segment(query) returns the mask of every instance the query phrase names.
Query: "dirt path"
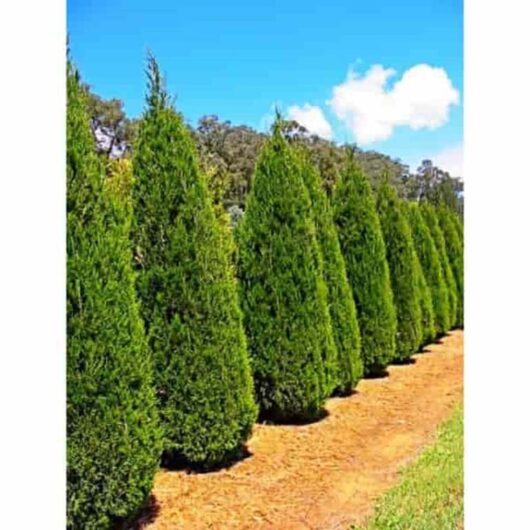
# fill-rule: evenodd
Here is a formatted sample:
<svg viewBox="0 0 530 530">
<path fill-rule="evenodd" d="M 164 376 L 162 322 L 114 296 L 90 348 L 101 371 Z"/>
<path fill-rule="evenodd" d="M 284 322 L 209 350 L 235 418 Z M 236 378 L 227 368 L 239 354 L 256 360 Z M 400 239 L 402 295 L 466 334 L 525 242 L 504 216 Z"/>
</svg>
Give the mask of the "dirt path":
<svg viewBox="0 0 530 530">
<path fill-rule="evenodd" d="M 142 527 L 151 530 L 191 530 L 216 529 L 288 530 L 293 529 L 345 530 L 369 514 L 375 499 L 396 482 L 398 469 L 418 454 L 422 447 L 432 439 L 438 425 L 445 419 L 462 396 L 463 333 L 457 330 L 444 339 L 442 344 L 430 345 L 426 354 L 415 355 L 415 364 L 390 367 L 386 378 L 361 381 L 355 394 L 347 398 L 332 398 L 327 403 L 328 416 L 320 422 L 303 426 L 278 426 L 256 425 L 248 447 L 252 455 L 228 469 L 206 474 L 188 474 L 183 471 L 161 471 L 156 477 L 154 490 L 158 511 L 154 520 Z"/>
</svg>

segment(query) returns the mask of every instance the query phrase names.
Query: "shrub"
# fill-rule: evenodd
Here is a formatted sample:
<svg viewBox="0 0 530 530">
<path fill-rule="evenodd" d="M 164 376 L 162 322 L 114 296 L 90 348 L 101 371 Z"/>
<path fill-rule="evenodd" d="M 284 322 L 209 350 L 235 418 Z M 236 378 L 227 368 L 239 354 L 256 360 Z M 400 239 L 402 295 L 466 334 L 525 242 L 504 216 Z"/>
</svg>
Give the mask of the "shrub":
<svg viewBox="0 0 530 530">
<path fill-rule="evenodd" d="M 430 288 L 433 306 L 434 316 L 434 322 L 436 335 L 440 335 L 446 333 L 449 329 L 450 325 L 449 318 L 449 303 L 448 292 L 441 263 L 437 249 L 429 229 L 421 212 L 419 205 L 415 203 L 408 203 L 408 207 L 409 221 L 414 242 L 416 252 L 428 286 Z"/>
<path fill-rule="evenodd" d="M 169 100 L 155 60 L 150 56 L 148 64 L 149 86 L 146 109 L 141 120 L 133 160 L 133 196 L 134 216 L 132 226 L 132 237 L 138 274 L 137 285 L 148 338 L 155 363 L 155 381 L 164 433 L 165 456 L 171 459 L 178 458 L 207 467 L 221 463 L 235 455 L 249 435 L 257 412 L 252 396 L 252 381 L 233 267 L 230 262 L 231 243 L 230 234 L 215 215 L 211 197 L 203 175 L 199 172 L 196 151 L 186 125 Z"/>
<path fill-rule="evenodd" d="M 421 211 L 435 244 L 439 257 L 445 282 L 447 287 L 449 304 L 449 329 L 456 325 L 458 297 L 456 284 L 447 254 L 446 245 L 443 233 L 439 225 L 436 213 L 435 206 L 425 202 L 420 205 Z"/>
<path fill-rule="evenodd" d="M 280 133 L 281 124 L 278 119 L 274 126 L 272 137 L 264 144 L 258 159 L 246 211 L 236 230 L 241 300 L 254 373 L 255 389 L 262 415 L 281 420 L 308 419 L 318 416 L 324 401 L 336 384 L 330 377 L 337 362 L 327 301 L 326 287 L 322 274 L 322 262 L 316 236 L 309 195 L 302 178 L 297 157 Z"/>
<path fill-rule="evenodd" d="M 463 274 L 463 249 L 458 231 L 457 222 L 453 217 L 453 213 L 446 206 L 439 206 L 437 209 L 437 215 L 439 224 L 444 236 L 448 258 L 453 274 L 455 280 L 457 296 L 457 313 L 456 322 L 457 326 L 463 326 L 463 297 L 464 293 Z"/>
<path fill-rule="evenodd" d="M 351 154 L 337 184 L 333 198 L 334 216 L 349 281 L 356 305 L 361 338 L 361 354 L 365 375 L 376 375 L 381 373 L 389 362 L 394 358 L 396 347 L 395 341 L 397 325 L 384 242 L 373 196 L 369 183 Z"/>
<path fill-rule="evenodd" d="M 94 150 L 85 100 L 77 72 L 69 64 L 67 78 L 67 401 L 67 527 L 73 529 L 96 530 L 112 527 L 139 508 L 150 491 L 160 455 L 161 441 L 152 382 L 152 368 L 135 294 L 126 216 L 120 205 L 103 187 L 104 170 Z"/>
<path fill-rule="evenodd" d="M 363 370 L 360 355 L 360 334 L 353 296 L 349 285 L 344 261 L 341 251 L 330 203 L 322 185 L 321 177 L 317 169 L 312 165 L 307 153 L 301 152 L 302 173 L 310 198 L 315 221 L 316 233 L 324 264 L 324 278 L 328 291 L 328 299 L 339 368 L 337 389 L 339 393 L 344 394 L 350 393 L 362 376 Z"/>
<path fill-rule="evenodd" d="M 385 180 L 378 189 L 376 204 L 386 249 L 386 256 L 389 268 L 393 297 L 397 320 L 396 350 L 395 359 L 399 361 L 405 360 L 418 350 L 422 340 L 422 317 L 420 303 L 419 269 L 415 267 L 414 258 L 414 247 L 409 225 L 396 192 Z"/>
</svg>

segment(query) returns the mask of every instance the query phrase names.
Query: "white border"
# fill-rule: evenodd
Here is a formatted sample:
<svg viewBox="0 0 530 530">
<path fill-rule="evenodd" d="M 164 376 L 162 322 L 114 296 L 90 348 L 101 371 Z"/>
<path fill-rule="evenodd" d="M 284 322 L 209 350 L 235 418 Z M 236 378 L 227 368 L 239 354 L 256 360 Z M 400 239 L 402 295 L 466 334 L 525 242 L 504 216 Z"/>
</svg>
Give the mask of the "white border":
<svg viewBox="0 0 530 530">
<path fill-rule="evenodd" d="M 61 1 L 34 1 L 0 3 L 0 48 L 2 52 L 2 81 L 0 85 L 1 118 L 0 125 L 1 164 L 0 177 L 0 381 L 1 432 L 0 470 L 2 508 L 1 525 L 5 529 L 32 528 L 60 529 L 65 527 L 65 191 L 65 57 L 66 31 L 65 6 Z"/>
<path fill-rule="evenodd" d="M 528 67 L 529 33 L 529 8 L 526 2 L 514 0 L 499 2 L 480 0 L 465 0 L 465 209 L 466 226 L 465 399 L 465 530 L 506 529 L 514 530 L 529 528 L 530 426 L 530 347 L 528 335 L 530 327 L 530 236 L 530 173 L 528 169 L 530 112 L 530 75 Z"/>
</svg>

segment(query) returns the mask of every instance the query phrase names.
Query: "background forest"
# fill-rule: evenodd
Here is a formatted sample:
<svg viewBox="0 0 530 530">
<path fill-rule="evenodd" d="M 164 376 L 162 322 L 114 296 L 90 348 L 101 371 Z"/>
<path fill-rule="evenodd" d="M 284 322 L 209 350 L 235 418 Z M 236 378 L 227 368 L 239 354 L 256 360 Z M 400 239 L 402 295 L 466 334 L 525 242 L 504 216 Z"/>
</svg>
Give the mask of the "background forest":
<svg viewBox="0 0 530 530">
<path fill-rule="evenodd" d="M 245 125 L 235 125 L 228 121 L 222 121 L 215 115 L 205 115 L 199 119 L 196 127 L 187 124 L 198 147 L 202 168 L 207 176 L 216 204 L 222 204 L 229 212 L 233 220 L 238 218 L 244 210 L 246 199 L 251 187 L 251 178 L 259 151 L 268 135 Z M 436 204 L 445 204 L 463 216 L 463 181 L 438 167 L 429 160 L 424 160 L 418 168 L 412 168 L 402 162 L 374 150 L 365 150 L 355 147 L 358 162 L 374 188 L 378 186 L 382 178 L 388 178 L 400 197 L 411 200 L 424 200 Z M 121 99 L 105 99 L 96 94 L 85 84 L 91 120 L 91 127 L 95 140 L 97 152 L 109 161 L 108 167 L 112 170 L 112 160 L 131 157 L 138 129 L 138 119 L 127 117 Z M 288 120 L 283 122 L 286 136 L 303 143 L 309 150 L 312 161 L 319 169 L 327 192 L 332 190 L 347 159 L 348 145 L 340 145 L 313 134 L 295 121 Z"/>
</svg>

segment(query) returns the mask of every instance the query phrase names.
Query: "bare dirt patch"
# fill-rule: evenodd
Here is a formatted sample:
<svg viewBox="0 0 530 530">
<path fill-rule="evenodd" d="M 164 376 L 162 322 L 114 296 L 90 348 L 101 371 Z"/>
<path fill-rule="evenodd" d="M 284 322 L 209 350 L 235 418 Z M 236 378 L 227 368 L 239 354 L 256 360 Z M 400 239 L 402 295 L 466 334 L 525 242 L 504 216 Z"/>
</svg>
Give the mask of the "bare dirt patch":
<svg viewBox="0 0 530 530">
<path fill-rule="evenodd" d="M 399 468 L 418 455 L 419 451 L 432 440 L 439 424 L 449 416 L 456 403 L 462 399 L 463 332 L 455 331 L 443 339 L 442 343 L 428 346 L 425 353 L 416 355 L 414 364 L 388 367 L 389 377 L 361 381 L 355 394 L 349 397 L 329 399 L 326 408 L 330 414 L 318 423 L 300 426 L 256 425 L 248 446 L 251 456 L 229 468 L 210 473 L 199 474 L 182 471 L 161 471 L 157 475 L 153 492 L 158 512 L 155 519 L 140 526 L 147 530 L 172 530 L 233 529 L 278 530 L 305 529 L 322 530 L 347 529 L 370 514 L 376 499 L 396 482 Z"/>
</svg>

